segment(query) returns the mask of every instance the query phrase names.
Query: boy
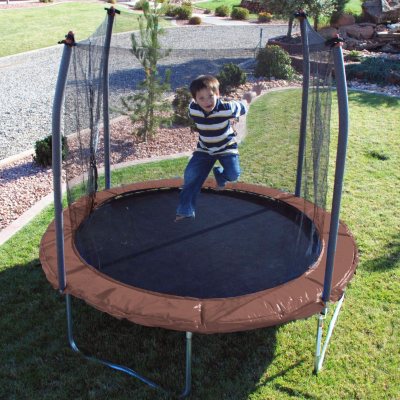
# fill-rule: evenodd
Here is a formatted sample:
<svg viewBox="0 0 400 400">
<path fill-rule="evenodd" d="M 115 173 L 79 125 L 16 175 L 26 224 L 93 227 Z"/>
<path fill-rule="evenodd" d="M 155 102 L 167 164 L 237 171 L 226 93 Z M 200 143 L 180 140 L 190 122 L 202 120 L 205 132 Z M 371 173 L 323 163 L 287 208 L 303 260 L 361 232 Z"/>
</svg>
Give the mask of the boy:
<svg viewBox="0 0 400 400">
<path fill-rule="evenodd" d="M 241 173 L 240 169 L 238 149 L 235 132 L 231 125 L 230 119 L 239 117 L 247 112 L 247 108 L 244 103 L 237 101 L 222 101 L 219 97 L 219 81 L 212 75 L 201 75 L 192 82 L 189 88 L 193 99 L 189 106 L 189 114 L 193 120 L 199 133 L 199 138 L 197 147 L 184 172 L 184 184 L 179 196 L 179 203 L 176 214 L 176 221 L 195 217 L 195 208 L 198 195 L 204 182 L 212 168 L 217 185 L 217 190 L 223 190 L 227 181 L 236 181 Z M 217 159 L 223 167 L 213 167 Z"/>
</svg>

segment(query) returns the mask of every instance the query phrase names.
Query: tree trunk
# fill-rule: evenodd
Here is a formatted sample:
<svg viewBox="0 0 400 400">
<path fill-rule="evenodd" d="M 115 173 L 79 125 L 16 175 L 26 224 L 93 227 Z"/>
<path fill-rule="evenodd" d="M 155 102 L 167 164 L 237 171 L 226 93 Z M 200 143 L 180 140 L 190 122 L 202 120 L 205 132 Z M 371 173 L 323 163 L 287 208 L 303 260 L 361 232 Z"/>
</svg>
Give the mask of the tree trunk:
<svg viewBox="0 0 400 400">
<path fill-rule="evenodd" d="M 314 22 L 313 27 L 316 32 L 318 30 L 319 20 L 319 16 L 317 13 L 314 18 Z"/>
<path fill-rule="evenodd" d="M 288 26 L 287 37 L 290 38 L 292 37 L 293 24 L 294 20 L 294 16 L 291 16 L 289 19 Z"/>
</svg>

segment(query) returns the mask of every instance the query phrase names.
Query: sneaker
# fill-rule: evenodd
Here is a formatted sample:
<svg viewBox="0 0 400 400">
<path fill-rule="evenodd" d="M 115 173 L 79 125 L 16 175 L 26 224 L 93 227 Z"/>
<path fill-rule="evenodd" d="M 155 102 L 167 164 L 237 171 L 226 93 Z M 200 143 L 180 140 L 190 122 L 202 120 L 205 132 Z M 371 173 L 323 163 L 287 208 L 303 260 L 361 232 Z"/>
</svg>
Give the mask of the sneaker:
<svg viewBox="0 0 400 400">
<path fill-rule="evenodd" d="M 223 191 L 225 188 L 225 186 L 216 185 L 216 188 L 215 186 L 214 190 L 219 191 Z"/>
<path fill-rule="evenodd" d="M 174 222 L 179 222 L 185 220 L 194 219 L 194 216 L 177 215 L 176 216 Z"/>
<path fill-rule="evenodd" d="M 213 169 L 213 173 L 216 181 L 216 185 L 215 190 L 220 191 L 225 189 L 225 184 L 221 185 L 220 183 L 219 185 L 218 177 L 220 173 L 219 168 L 220 167 L 214 167 Z"/>
</svg>

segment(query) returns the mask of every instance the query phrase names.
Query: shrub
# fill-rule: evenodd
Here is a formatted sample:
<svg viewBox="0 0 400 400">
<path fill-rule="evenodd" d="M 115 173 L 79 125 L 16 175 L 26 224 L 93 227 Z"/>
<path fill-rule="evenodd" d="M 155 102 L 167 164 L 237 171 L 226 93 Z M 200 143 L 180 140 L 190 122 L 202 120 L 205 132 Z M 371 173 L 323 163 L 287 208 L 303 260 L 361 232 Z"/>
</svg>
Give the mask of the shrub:
<svg viewBox="0 0 400 400">
<path fill-rule="evenodd" d="M 52 165 L 52 135 L 50 135 L 45 138 L 41 140 L 36 141 L 35 146 L 35 154 L 33 158 L 35 163 L 43 167 L 48 167 Z M 65 137 L 62 137 L 62 160 L 64 160 L 66 156 L 67 150 L 67 142 Z"/>
<path fill-rule="evenodd" d="M 169 4 L 164 7 L 164 14 L 169 17 L 175 17 L 177 13 L 176 9 L 179 7 Z"/>
<path fill-rule="evenodd" d="M 371 57 L 367 57 L 358 64 L 350 64 L 346 66 L 346 75 L 348 79 L 358 79 L 365 82 L 381 84 L 389 83 L 400 84 L 400 66 L 398 61 L 381 58 Z"/>
<path fill-rule="evenodd" d="M 194 16 L 189 19 L 189 24 L 192 25 L 199 25 L 203 22 L 202 21 L 201 17 L 197 16 Z"/>
<path fill-rule="evenodd" d="M 190 1 L 183 1 L 181 5 L 181 6 L 186 7 L 192 8 L 193 6 L 192 7 L 192 2 Z"/>
<path fill-rule="evenodd" d="M 53 0 L 40 0 L 41 3 L 48 3 L 53 2 Z"/>
<path fill-rule="evenodd" d="M 345 61 L 354 61 L 356 62 L 361 61 L 361 60 L 363 57 L 361 52 L 356 50 L 351 50 L 349 53 L 344 56 Z"/>
<path fill-rule="evenodd" d="M 272 18 L 273 17 L 271 13 L 265 12 L 260 12 L 258 15 L 258 21 L 262 23 L 269 22 L 271 22 Z"/>
<path fill-rule="evenodd" d="M 187 6 L 176 7 L 176 17 L 181 20 L 189 20 L 192 14 L 192 8 Z"/>
<path fill-rule="evenodd" d="M 225 17 L 229 15 L 230 10 L 228 6 L 226 5 L 220 5 L 222 6 L 218 6 L 215 10 L 215 14 L 216 16 Z"/>
<path fill-rule="evenodd" d="M 147 2 L 148 4 L 148 1 L 146 0 L 138 0 L 134 5 L 134 9 L 137 10 L 143 10 L 144 7 Z"/>
<path fill-rule="evenodd" d="M 173 100 L 172 105 L 174 112 L 173 121 L 180 125 L 188 126 L 192 125 L 192 120 L 188 114 L 188 107 L 190 102 L 192 98 L 190 91 L 185 87 L 181 87 L 176 89 L 175 95 Z"/>
<path fill-rule="evenodd" d="M 107 0 L 107 3 L 114 4 L 118 3 L 117 2 L 117 0 Z"/>
<path fill-rule="evenodd" d="M 257 55 L 256 60 L 256 65 L 254 73 L 256 77 L 266 77 L 270 80 L 273 76 L 278 79 L 292 79 L 294 75 L 295 71 L 291 65 L 291 60 L 289 54 L 284 50 L 280 47 L 276 45 L 267 45 L 264 49 L 260 49 Z"/>
<path fill-rule="evenodd" d="M 204 12 L 204 14 L 211 14 L 211 10 L 209 9 L 205 9 Z"/>
<path fill-rule="evenodd" d="M 236 87 L 240 85 L 245 83 L 247 79 L 246 75 L 242 69 L 238 66 L 232 63 L 227 63 L 229 64 L 224 64 L 222 68 L 217 77 L 220 83 L 220 92 L 225 93 L 229 87 Z"/>
<path fill-rule="evenodd" d="M 247 8 L 239 7 L 234 7 L 232 10 L 230 15 L 232 19 L 237 20 L 247 20 L 249 17 L 249 10 L 245 9 Z"/>
</svg>

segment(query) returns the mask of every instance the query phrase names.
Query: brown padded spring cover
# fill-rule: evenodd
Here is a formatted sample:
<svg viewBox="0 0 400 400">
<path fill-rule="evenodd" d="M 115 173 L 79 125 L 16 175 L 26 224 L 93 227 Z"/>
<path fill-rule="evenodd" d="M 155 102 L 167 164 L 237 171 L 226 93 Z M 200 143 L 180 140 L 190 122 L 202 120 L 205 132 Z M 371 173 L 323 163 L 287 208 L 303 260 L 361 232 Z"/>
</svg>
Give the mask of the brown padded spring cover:
<svg viewBox="0 0 400 400">
<path fill-rule="evenodd" d="M 162 294 L 130 286 L 117 281 L 103 274 L 83 261 L 74 245 L 74 233 L 71 228 L 68 208 L 64 211 L 65 261 L 67 284 L 65 292 L 82 299 L 92 306 L 117 318 L 127 319 L 138 324 L 177 330 L 203 333 L 234 332 L 281 324 L 296 319 L 308 317 L 321 311 L 324 306 L 321 300 L 323 288 L 326 257 L 327 240 L 329 235 L 330 214 L 324 211 L 324 224 L 320 234 L 323 246 L 321 254 L 316 263 L 301 276 L 279 286 L 251 294 L 235 297 L 202 299 Z M 353 275 L 358 261 L 358 254 L 354 239 L 345 225 L 340 222 L 330 301 L 337 301 Z M 315 209 L 314 205 L 292 195 L 264 187 L 242 183 L 228 184 L 228 189 L 254 193 L 283 201 L 305 213 L 311 220 Z M 57 256 L 55 230 L 55 225 L 53 220 L 42 239 L 40 250 L 40 259 L 47 278 L 54 288 L 58 288 Z M 97 206 L 116 195 L 137 190 L 178 187 L 182 184 L 181 180 L 163 180 L 140 183 L 115 188 L 98 193 L 96 202 Z M 212 187 L 213 183 L 206 181 L 205 186 Z M 72 206 L 79 207 L 81 200 Z M 81 219 L 85 218 L 83 211 Z"/>
</svg>

